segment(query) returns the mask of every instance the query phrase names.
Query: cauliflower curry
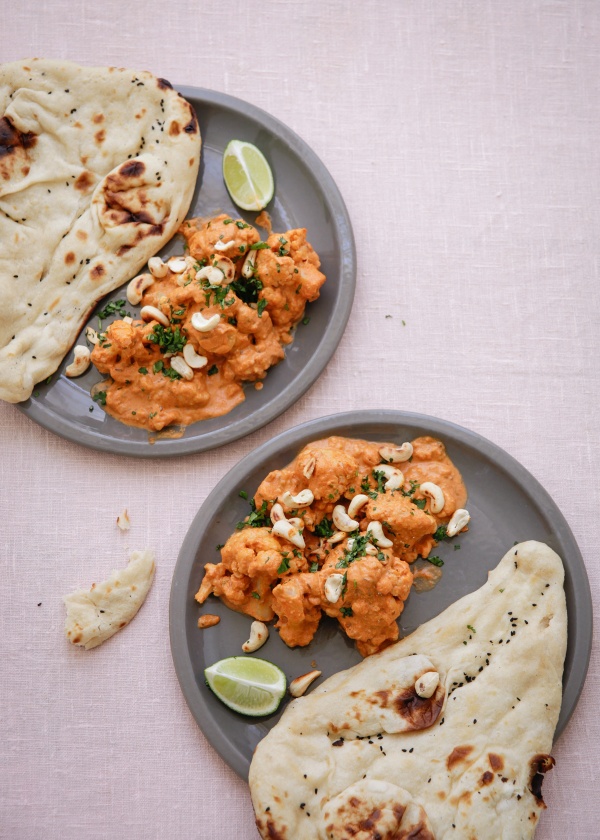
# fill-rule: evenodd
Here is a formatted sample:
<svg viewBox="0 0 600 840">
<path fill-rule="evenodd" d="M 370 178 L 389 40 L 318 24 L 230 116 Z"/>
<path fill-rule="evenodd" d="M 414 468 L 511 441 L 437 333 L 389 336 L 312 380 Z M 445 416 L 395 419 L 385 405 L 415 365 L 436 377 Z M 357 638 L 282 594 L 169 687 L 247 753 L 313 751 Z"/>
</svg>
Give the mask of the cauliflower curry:
<svg viewBox="0 0 600 840">
<path fill-rule="evenodd" d="M 470 518 L 464 507 L 467 493 L 460 474 L 449 458 L 441 441 L 423 436 L 401 446 L 333 436 L 307 444 L 289 466 L 272 472 L 263 480 L 251 502 L 252 511 L 221 549 L 221 563 L 208 563 L 196 600 L 203 604 L 211 594 L 219 597 L 229 607 L 264 622 L 275 620 L 282 639 L 289 647 L 309 645 L 324 614 L 336 619 L 364 657 L 399 639 L 398 619 L 414 581 L 410 564 L 418 558 L 427 558 L 438 542 L 465 529 Z"/>
<path fill-rule="evenodd" d="M 263 242 L 255 228 L 244 221 L 221 215 L 209 220 L 186 220 L 179 231 L 187 241 L 187 256 L 170 259 L 166 264 L 156 257 L 149 261 L 150 273 L 133 279 L 128 288 L 128 302 L 142 305 L 140 320 L 116 320 L 99 336 L 90 358 L 99 371 L 109 377 L 99 398 L 108 413 L 125 423 L 156 431 L 173 424 L 182 425 L 226 414 L 244 399 L 243 382 L 256 382 L 258 388 L 269 368 L 284 358 L 284 346 L 292 341 L 292 330 L 304 314 L 306 302 L 315 300 L 326 277 L 319 271 L 320 259 L 307 241 L 305 229 L 290 230 L 282 234 L 273 233 Z"/>
</svg>

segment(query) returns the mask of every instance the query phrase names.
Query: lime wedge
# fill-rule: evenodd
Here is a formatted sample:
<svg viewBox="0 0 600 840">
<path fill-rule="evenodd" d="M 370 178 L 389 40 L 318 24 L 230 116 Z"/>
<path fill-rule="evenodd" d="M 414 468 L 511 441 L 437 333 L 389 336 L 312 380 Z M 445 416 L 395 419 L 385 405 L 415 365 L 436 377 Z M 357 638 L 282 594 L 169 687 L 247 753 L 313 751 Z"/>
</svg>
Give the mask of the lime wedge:
<svg viewBox="0 0 600 840">
<path fill-rule="evenodd" d="M 257 147 L 248 142 L 237 140 L 231 140 L 224 151 L 223 160 L 223 175 L 226 186 L 232 199 L 238 207 L 248 211 L 261 211 L 273 197 L 274 189 L 274 182 L 271 169 L 265 157 Z"/>
<path fill-rule="evenodd" d="M 252 657 L 233 656 L 221 660 L 206 668 L 204 672 L 207 684 L 222 702 L 235 711 L 248 716 L 259 716 L 273 713 L 277 709 L 286 690 L 286 678 L 280 668 L 268 661 Z"/>
</svg>

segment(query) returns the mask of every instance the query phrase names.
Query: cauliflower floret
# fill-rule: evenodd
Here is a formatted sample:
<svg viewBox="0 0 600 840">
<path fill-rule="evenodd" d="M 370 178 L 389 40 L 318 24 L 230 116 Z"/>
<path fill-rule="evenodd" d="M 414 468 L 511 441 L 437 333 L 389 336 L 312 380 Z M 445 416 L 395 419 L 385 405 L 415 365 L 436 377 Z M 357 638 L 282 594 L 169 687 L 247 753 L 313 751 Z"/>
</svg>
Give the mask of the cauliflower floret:
<svg viewBox="0 0 600 840">
<path fill-rule="evenodd" d="M 321 615 L 321 599 L 319 573 L 312 573 L 309 572 L 286 578 L 274 588 L 272 596 L 272 606 L 278 617 L 277 627 L 284 642 L 290 647 L 307 645 L 312 639 L 317 629 Z"/>
<path fill-rule="evenodd" d="M 273 536 L 268 527 L 242 529 L 233 533 L 221 550 L 222 562 L 218 564 L 206 564 L 204 578 L 195 599 L 202 604 L 211 593 L 222 598 L 225 604 L 236 611 L 242 612 L 260 620 L 268 621 L 273 618 L 271 585 L 282 576 L 306 571 L 307 565 L 302 553 Z"/>
<path fill-rule="evenodd" d="M 366 522 L 376 520 L 383 524 L 386 534 L 394 542 L 394 552 L 403 559 L 414 560 L 418 553 L 415 547 L 423 538 L 433 534 L 437 527 L 436 519 L 414 504 L 409 497 L 405 496 L 399 491 L 379 493 L 375 499 L 370 499 L 364 509 Z"/>
<path fill-rule="evenodd" d="M 249 225 L 242 220 L 234 220 L 224 213 L 205 222 L 184 222 L 179 231 L 187 240 L 191 256 L 199 260 L 209 260 L 211 256 L 226 256 L 239 258 L 240 254 L 245 253 L 251 244 L 258 242 L 260 238 L 255 228 Z M 223 251 L 215 250 L 216 242 L 227 243 L 232 241 L 235 243 Z M 238 258 L 236 267 L 238 275 L 241 268 L 241 262 Z"/>
<path fill-rule="evenodd" d="M 339 568 L 333 556 L 328 559 L 320 574 L 323 584 L 330 574 L 343 572 L 346 576 L 345 585 L 340 599 L 333 604 L 323 597 L 322 606 L 326 614 L 337 619 L 348 636 L 356 641 L 359 652 L 365 657 L 382 649 L 385 645 L 397 640 L 399 635 L 399 628 L 396 620 L 402 611 L 411 588 L 413 577 L 408 564 L 387 552 L 382 552 L 383 561 L 372 555 L 364 555 L 354 560 L 345 568 Z M 343 551 L 337 555 L 343 560 Z"/>
</svg>

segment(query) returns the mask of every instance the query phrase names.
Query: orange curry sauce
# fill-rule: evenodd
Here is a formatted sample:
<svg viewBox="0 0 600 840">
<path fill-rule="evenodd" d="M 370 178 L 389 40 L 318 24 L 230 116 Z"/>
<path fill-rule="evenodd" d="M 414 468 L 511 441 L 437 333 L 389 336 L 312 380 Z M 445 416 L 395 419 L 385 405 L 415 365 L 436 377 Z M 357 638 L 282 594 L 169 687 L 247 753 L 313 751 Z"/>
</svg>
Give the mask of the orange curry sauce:
<svg viewBox="0 0 600 840">
<path fill-rule="evenodd" d="M 121 422 L 153 431 L 224 415 L 244 400 L 243 382 L 260 382 L 270 368 L 284 357 L 284 346 L 292 341 L 292 329 L 303 316 L 306 303 L 315 300 L 325 279 L 316 252 L 306 240 L 305 228 L 271 234 L 264 243 L 253 226 L 222 214 L 210 220 L 189 219 L 179 229 L 187 241 L 186 268 L 182 273 L 167 272 L 163 278 L 157 278 L 144 293 L 140 305 L 156 307 L 168 321 L 167 327 L 156 320 L 115 320 L 99 338 L 90 358 L 99 371 L 109 376 L 105 392 L 105 410 Z M 172 366 L 173 356 L 181 356 L 188 342 L 206 362 L 203 367 L 193 369 L 189 379 L 181 377 Z M 192 317 L 199 312 L 206 321 L 217 314 L 218 324 L 206 332 L 192 326 Z M 224 271 L 211 274 L 201 270 L 219 266 Z"/>
<path fill-rule="evenodd" d="M 468 496 L 460 473 L 448 456 L 442 442 L 426 435 L 412 441 L 412 458 L 398 465 L 402 483 L 395 489 L 385 488 L 385 456 L 381 454 L 394 445 L 335 436 L 313 442 L 304 447 L 291 464 L 267 474 L 253 497 L 253 512 L 229 538 L 221 550 L 221 563 L 206 563 L 205 574 L 195 599 L 201 604 L 214 594 L 232 609 L 265 622 L 275 619 L 282 640 L 290 647 L 309 645 L 324 614 L 334 618 L 364 657 L 376 652 L 399 637 L 398 620 L 416 577 L 410 565 L 418 558 L 427 558 L 440 539 L 445 539 L 445 527 L 457 509 L 462 509 Z M 296 517 L 302 539 L 298 546 L 274 531 L 273 508 L 278 501 L 290 517 Z M 362 507 L 350 517 L 355 530 L 336 534 L 335 508 L 349 509 L 353 499 L 362 494 Z M 444 507 L 436 514 L 420 487 L 427 482 L 435 483 L 444 495 Z M 289 495 L 303 493 L 313 500 L 308 504 L 288 506 Z M 329 588 L 333 576 L 343 577 L 343 585 L 332 602 Z M 381 529 L 379 538 L 368 540 L 368 530 L 375 522 Z"/>
</svg>

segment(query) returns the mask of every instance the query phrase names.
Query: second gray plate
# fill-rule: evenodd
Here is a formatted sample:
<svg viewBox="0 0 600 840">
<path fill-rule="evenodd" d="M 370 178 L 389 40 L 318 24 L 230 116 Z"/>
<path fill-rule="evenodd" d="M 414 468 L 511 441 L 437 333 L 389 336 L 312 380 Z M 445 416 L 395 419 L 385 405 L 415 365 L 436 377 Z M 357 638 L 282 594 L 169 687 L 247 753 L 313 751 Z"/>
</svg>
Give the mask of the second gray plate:
<svg viewBox="0 0 600 840">
<path fill-rule="evenodd" d="M 400 620 L 401 635 L 405 636 L 464 595 L 484 585 L 489 573 L 514 543 L 532 539 L 546 543 L 562 557 L 565 569 L 565 586 L 568 614 L 568 643 L 563 683 L 563 702 L 555 738 L 559 736 L 575 709 L 587 672 L 592 640 L 592 602 L 585 566 L 569 525 L 548 494 L 531 474 L 499 447 L 469 430 L 432 417 L 396 411 L 364 411 L 328 416 L 290 429 L 250 454 L 225 476 L 209 496 L 194 519 L 182 546 L 173 577 L 170 604 L 170 631 L 172 655 L 182 690 L 193 716 L 214 748 L 239 775 L 246 779 L 254 748 L 278 720 L 286 701 L 277 714 L 258 720 L 241 716 L 221 704 L 204 683 L 203 669 L 224 657 L 241 654 L 241 646 L 248 636 L 250 618 L 231 611 L 213 597 L 202 611 L 220 615 L 221 623 L 203 632 L 196 625 L 201 611 L 194 599 L 207 562 L 220 562 L 217 546 L 224 543 L 250 509 L 238 493 L 245 489 L 250 499 L 267 473 L 288 464 L 306 443 L 332 434 L 378 441 L 404 441 L 427 433 L 442 440 L 466 482 L 471 520 L 468 533 L 460 536 L 458 551 L 452 543 L 441 543 L 435 551 L 445 560 L 443 579 L 431 592 L 411 592 Z M 362 660 L 360 656 L 332 619 L 324 619 L 311 643 L 305 648 L 288 649 L 274 629 L 259 655 L 279 665 L 290 680 L 317 667 L 323 674 L 319 681 Z"/>
</svg>

